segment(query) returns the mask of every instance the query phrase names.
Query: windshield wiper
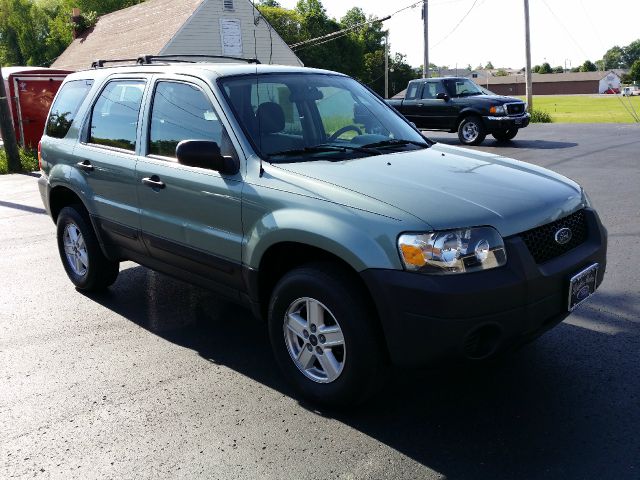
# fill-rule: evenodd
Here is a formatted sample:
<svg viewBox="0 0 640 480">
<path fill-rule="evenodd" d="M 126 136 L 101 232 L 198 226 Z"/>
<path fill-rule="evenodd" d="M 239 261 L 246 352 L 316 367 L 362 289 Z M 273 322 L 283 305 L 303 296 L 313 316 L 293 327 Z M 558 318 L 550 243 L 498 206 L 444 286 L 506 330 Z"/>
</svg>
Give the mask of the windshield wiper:
<svg viewBox="0 0 640 480">
<path fill-rule="evenodd" d="M 321 145 L 309 146 L 299 149 L 286 150 L 269 154 L 268 157 L 287 156 L 293 156 L 311 153 L 340 152 L 354 151 L 374 155 L 378 155 L 381 153 L 374 150 L 363 147 L 330 145 L 319 144 Z"/>
<path fill-rule="evenodd" d="M 389 139 L 381 141 L 363 145 L 362 148 L 379 148 L 399 146 L 409 145 L 413 145 L 425 148 L 427 148 L 431 146 L 427 143 L 416 141 L 400 139 Z"/>
</svg>

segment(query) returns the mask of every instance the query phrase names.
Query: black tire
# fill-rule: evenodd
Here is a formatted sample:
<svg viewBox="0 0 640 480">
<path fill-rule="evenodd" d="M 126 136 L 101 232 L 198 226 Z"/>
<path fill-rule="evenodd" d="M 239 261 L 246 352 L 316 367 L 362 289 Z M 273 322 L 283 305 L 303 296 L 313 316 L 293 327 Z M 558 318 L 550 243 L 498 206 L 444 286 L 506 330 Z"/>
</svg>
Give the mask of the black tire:
<svg viewBox="0 0 640 480">
<path fill-rule="evenodd" d="M 478 145 L 482 143 L 486 137 L 486 130 L 482 120 L 479 116 L 471 115 L 464 118 L 463 119 L 458 126 L 458 136 L 461 143 L 465 145 Z"/>
<path fill-rule="evenodd" d="M 274 289 L 269 306 L 268 323 L 270 339 L 276 360 L 285 376 L 304 397 L 316 403 L 332 407 L 345 407 L 363 402 L 383 384 L 386 377 L 387 363 L 381 337 L 376 331 L 377 320 L 362 291 L 352 279 L 350 272 L 332 264 L 310 264 L 291 271 L 280 280 Z M 315 299 L 330 312 L 324 313 L 325 323 L 332 323 L 333 317 L 343 335 L 344 347 L 337 347 L 335 359 L 342 353 L 342 370 L 336 379 L 323 384 L 308 377 L 295 363 L 285 333 L 285 320 L 288 310 L 305 298 Z M 313 342 L 310 337 L 306 340 L 294 335 L 296 341 L 301 342 L 300 353 Z M 320 368 L 319 356 L 314 353 L 316 365 Z M 322 345 L 314 342 L 311 352 Z M 322 338 L 320 327 L 316 333 Z"/>
<path fill-rule="evenodd" d="M 57 219 L 57 238 L 60 257 L 66 272 L 72 282 L 78 290 L 90 292 L 103 290 L 114 283 L 119 273 L 119 263 L 108 260 L 103 254 L 92 226 L 85 209 L 79 205 L 72 205 L 61 209 Z M 82 264 L 74 266 L 72 261 L 65 251 L 65 231 L 67 227 L 74 232 L 79 232 L 83 241 L 87 265 Z M 72 252 L 72 257 L 76 256 Z"/>
<path fill-rule="evenodd" d="M 511 129 L 495 131 L 492 135 L 498 141 L 508 141 L 512 140 L 516 136 L 518 132 L 518 128 L 511 128 Z"/>
</svg>

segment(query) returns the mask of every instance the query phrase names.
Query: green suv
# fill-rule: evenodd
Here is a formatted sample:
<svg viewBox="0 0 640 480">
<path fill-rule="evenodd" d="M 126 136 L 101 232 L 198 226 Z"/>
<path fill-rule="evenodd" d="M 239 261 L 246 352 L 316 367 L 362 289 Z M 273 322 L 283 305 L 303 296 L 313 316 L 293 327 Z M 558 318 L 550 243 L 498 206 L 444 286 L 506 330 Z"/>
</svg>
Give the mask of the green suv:
<svg viewBox="0 0 640 480">
<path fill-rule="evenodd" d="M 44 205 L 56 224 L 60 256 L 66 272 L 78 291 L 104 290 L 117 279 L 120 261 L 129 260 L 207 288 L 247 308 L 266 321 L 274 354 L 284 374 L 304 396 L 325 404 L 342 405 L 362 401 L 380 385 L 391 365 L 420 366 L 437 359 L 483 359 L 532 339 L 559 322 L 592 294 L 605 276 L 606 232 L 580 185 L 546 169 L 494 155 L 433 143 L 373 92 L 345 75 L 321 70 L 238 63 L 173 63 L 167 59 L 145 57 L 133 66 L 97 67 L 69 75 L 54 100 L 40 147 L 41 175 L 39 186 Z"/>
</svg>

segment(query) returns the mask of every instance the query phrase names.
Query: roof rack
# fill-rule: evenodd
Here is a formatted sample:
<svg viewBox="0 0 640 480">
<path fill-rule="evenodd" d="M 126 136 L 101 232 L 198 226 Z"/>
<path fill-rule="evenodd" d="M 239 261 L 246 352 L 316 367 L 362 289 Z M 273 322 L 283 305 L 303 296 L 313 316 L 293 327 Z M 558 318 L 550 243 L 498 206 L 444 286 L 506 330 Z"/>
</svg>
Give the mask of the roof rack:
<svg viewBox="0 0 640 480">
<path fill-rule="evenodd" d="M 261 62 L 256 58 L 246 58 L 230 56 L 220 55 L 194 54 L 176 54 L 172 55 L 142 55 L 134 59 L 133 58 L 121 59 L 113 59 L 107 60 L 103 59 L 99 59 L 92 62 L 91 68 L 103 68 L 108 63 L 114 63 L 131 62 L 136 65 L 149 65 L 158 60 L 169 60 L 170 62 L 183 63 L 196 63 L 196 60 L 189 60 L 181 59 L 180 57 L 189 59 L 193 58 L 224 59 L 235 60 L 248 63 L 260 64 Z"/>
<path fill-rule="evenodd" d="M 127 59 L 113 59 L 109 60 L 99 59 L 92 62 L 91 67 L 92 68 L 102 68 L 107 63 L 112 63 L 131 62 L 135 62 L 138 60 L 129 58 Z"/>
<path fill-rule="evenodd" d="M 256 58 L 245 58 L 232 56 L 200 54 L 167 54 L 163 55 L 142 55 L 138 57 L 137 62 L 139 64 L 151 64 L 156 59 L 173 59 L 174 62 L 189 62 L 189 60 L 180 60 L 179 57 L 188 58 L 201 58 L 226 59 L 235 60 L 250 63 L 260 64 L 261 62 Z"/>
</svg>

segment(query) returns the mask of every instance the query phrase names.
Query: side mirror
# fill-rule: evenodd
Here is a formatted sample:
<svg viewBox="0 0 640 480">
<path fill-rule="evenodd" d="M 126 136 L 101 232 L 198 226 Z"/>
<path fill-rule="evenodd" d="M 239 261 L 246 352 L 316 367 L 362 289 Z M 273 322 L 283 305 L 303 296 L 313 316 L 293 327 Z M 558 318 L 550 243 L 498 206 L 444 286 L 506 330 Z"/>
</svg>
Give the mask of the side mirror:
<svg viewBox="0 0 640 480">
<path fill-rule="evenodd" d="M 190 166 L 214 170 L 224 174 L 232 175 L 238 173 L 239 169 L 239 164 L 238 160 L 231 157 L 226 157 L 221 155 L 220 148 L 216 142 L 204 140 L 184 140 L 179 142 L 176 148 L 176 158 L 180 164 Z"/>
<path fill-rule="evenodd" d="M 449 95 L 443 92 L 439 92 L 441 93 L 437 93 L 436 98 L 436 99 L 440 99 L 443 100 L 448 101 L 450 97 L 449 96 Z"/>
</svg>

